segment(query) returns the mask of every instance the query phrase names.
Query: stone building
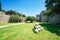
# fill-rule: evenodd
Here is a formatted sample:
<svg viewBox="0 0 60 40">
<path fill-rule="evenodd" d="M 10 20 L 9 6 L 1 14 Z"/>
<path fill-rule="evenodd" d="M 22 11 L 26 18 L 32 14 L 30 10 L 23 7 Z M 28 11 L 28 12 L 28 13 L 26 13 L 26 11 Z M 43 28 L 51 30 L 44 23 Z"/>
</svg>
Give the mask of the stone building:
<svg viewBox="0 0 60 40">
<path fill-rule="evenodd" d="M 11 15 L 8 15 L 1 11 L 0 12 L 0 22 L 9 22 L 9 20 Z M 25 22 L 26 18 L 27 17 L 21 17 L 19 21 L 20 22 Z"/>
<path fill-rule="evenodd" d="M 53 15 L 52 13 L 48 20 L 49 23 L 58 24 L 60 24 L 60 12 L 59 14 L 55 13 Z"/>
<path fill-rule="evenodd" d="M 48 22 L 48 17 L 43 10 L 40 14 L 40 18 L 41 22 Z"/>
<path fill-rule="evenodd" d="M 24 23 L 26 21 L 26 17 L 21 17 L 20 22 Z"/>
<path fill-rule="evenodd" d="M 36 17 L 36 21 L 38 21 L 39 23 L 40 19 L 40 14 L 37 14 Z"/>
<path fill-rule="evenodd" d="M 10 15 L 6 15 L 4 12 L 0 11 L 0 22 L 8 22 L 10 17 Z"/>
<path fill-rule="evenodd" d="M 40 14 L 36 15 L 36 19 L 41 22 L 48 22 L 48 16 L 46 15 L 45 14 L 43 10 Z"/>
<path fill-rule="evenodd" d="M 41 19 L 39 21 L 43 22 L 47 22 L 53 24 L 60 24 L 60 13 L 56 14 L 58 13 L 51 13 L 51 15 L 49 16 L 44 13 L 44 11 L 42 11 L 39 16 L 40 17 L 36 19 Z"/>
</svg>

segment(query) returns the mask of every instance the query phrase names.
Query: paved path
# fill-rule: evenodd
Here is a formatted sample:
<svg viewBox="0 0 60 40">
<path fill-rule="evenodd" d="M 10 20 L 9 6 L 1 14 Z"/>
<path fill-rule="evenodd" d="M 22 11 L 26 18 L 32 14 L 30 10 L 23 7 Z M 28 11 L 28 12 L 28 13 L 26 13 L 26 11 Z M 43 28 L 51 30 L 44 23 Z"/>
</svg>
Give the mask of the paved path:
<svg viewBox="0 0 60 40">
<path fill-rule="evenodd" d="M 10 24 L 2 26 L 0 26 L 0 28 L 3 28 L 11 26 L 15 26 L 20 24 L 24 24 L 22 23 L 16 23 L 14 24 Z"/>
</svg>

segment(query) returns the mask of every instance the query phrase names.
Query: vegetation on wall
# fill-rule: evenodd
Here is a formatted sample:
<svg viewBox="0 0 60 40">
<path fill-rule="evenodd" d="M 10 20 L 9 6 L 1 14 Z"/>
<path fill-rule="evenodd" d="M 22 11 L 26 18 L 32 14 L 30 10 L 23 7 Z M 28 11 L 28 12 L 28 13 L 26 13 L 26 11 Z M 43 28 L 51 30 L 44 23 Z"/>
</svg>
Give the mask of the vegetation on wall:
<svg viewBox="0 0 60 40">
<path fill-rule="evenodd" d="M 20 22 L 20 21 L 22 17 L 26 17 L 27 16 L 23 14 L 16 11 L 10 10 L 8 11 L 6 11 L 6 15 L 10 15 L 11 16 L 9 20 L 9 22 Z"/>
</svg>

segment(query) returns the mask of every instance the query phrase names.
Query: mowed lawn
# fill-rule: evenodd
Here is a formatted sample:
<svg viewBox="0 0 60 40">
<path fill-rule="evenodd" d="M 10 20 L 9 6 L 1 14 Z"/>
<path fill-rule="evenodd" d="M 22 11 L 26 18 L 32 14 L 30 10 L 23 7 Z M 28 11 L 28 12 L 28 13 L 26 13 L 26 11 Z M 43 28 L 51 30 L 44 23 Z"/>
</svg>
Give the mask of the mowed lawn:
<svg viewBox="0 0 60 40">
<path fill-rule="evenodd" d="M 10 24 L 8 23 L 0 23 L 0 26 L 7 25 L 5 24 Z"/>
<path fill-rule="evenodd" d="M 18 24 L 16 23 L 2 23 L 4 22 L 0 23 L 0 26 L 10 25 L 13 24 Z"/>
<path fill-rule="evenodd" d="M 14 23 L 0 23 L 0 27 L 1 26 L 12 24 L 16 24 Z"/>
<path fill-rule="evenodd" d="M 45 30 L 38 33 L 34 33 L 33 30 L 32 30 L 35 24 L 36 23 L 25 23 L 23 24 L 22 24 L 14 26 L 10 26 L 6 28 L 0 28 L 0 40 L 60 40 L 60 26 L 48 24 L 49 23 L 40 23 L 40 24 L 44 29 Z"/>
</svg>

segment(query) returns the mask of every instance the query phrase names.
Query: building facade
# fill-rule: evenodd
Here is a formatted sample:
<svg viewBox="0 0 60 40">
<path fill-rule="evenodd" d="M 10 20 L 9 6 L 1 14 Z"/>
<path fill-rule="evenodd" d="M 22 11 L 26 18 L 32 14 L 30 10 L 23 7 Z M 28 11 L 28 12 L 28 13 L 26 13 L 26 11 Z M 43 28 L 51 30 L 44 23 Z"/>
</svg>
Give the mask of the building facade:
<svg viewBox="0 0 60 40">
<path fill-rule="evenodd" d="M 36 15 L 36 17 L 37 21 L 42 22 L 48 22 L 48 16 L 46 15 L 45 14 L 43 10 L 40 14 Z"/>
<path fill-rule="evenodd" d="M 43 10 L 40 14 L 40 18 L 41 22 L 48 22 L 48 17 Z"/>
<path fill-rule="evenodd" d="M 37 22 L 41 21 L 40 18 L 40 14 L 37 14 L 36 16 L 36 20 Z"/>
</svg>

